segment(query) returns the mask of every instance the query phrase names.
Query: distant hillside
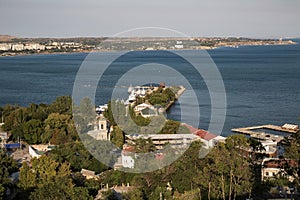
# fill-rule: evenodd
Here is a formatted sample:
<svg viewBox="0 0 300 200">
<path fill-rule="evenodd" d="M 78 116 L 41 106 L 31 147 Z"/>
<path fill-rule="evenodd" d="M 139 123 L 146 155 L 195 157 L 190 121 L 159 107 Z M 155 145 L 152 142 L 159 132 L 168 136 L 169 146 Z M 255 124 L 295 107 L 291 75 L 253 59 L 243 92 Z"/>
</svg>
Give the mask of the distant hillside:
<svg viewBox="0 0 300 200">
<path fill-rule="evenodd" d="M 0 33 L 0 41 L 3 41 L 1 42 L 6 41 L 10 41 L 15 38 L 16 38 L 18 37 L 7 35 L 1 35 Z"/>
</svg>

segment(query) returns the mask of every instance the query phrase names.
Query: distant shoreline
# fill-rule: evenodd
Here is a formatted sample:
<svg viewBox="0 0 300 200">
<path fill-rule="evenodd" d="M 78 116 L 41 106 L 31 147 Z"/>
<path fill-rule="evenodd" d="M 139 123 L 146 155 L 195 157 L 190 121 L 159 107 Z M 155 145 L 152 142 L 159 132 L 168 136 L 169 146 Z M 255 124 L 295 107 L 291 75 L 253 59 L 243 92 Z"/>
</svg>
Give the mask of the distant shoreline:
<svg viewBox="0 0 300 200">
<path fill-rule="evenodd" d="M 266 42 L 262 40 L 261 40 L 257 42 L 234 42 L 230 44 L 219 45 L 215 46 L 200 46 L 197 48 L 193 48 L 171 49 L 132 49 L 124 50 L 126 49 L 116 50 L 94 49 L 89 50 L 69 51 L 54 52 L 48 51 L 38 51 L 34 52 L 34 53 L 21 51 L 17 52 L 4 52 L 0 53 L 0 57 L 14 57 L 23 56 L 42 55 L 56 55 L 77 54 L 83 53 L 104 52 L 110 52 L 131 51 L 157 51 L 162 50 L 169 51 L 178 50 L 176 51 L 187 50 L 215 50 L 221 48 L 237 48 L 241 47 L 262 46 L 279 46 L 294 45 L 299 44 L 296 42 L 291 40 L 279 41 L 271 40 L 271 42 Z"/>
</svg>

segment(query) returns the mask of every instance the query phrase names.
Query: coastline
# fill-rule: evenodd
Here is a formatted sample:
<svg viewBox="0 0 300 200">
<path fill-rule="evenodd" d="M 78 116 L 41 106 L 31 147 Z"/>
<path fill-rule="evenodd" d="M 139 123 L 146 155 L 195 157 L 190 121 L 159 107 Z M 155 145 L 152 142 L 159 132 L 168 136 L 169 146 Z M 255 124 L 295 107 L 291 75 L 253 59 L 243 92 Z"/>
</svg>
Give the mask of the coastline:
<svg viewBox="0 0 300 200">
<path fill-rule="evenodd" d="M 229 44 L 219 44 L 215 46 L 200 46 L 196 48 L 192 48 L 172 49 L 165 49 L 166 51 L 171 50 L 201 50 L 214 50 L 222 48 L 234 48 L 256 46 L 281 46 L 292 45 L 296 45 L 299 43 L 292 40 L 286 40 L 288 41 L 283 41 L 273 42 L 275 41 L 269 42 L 260 41 L 258 42 L 236 42 Z M 0 54 L 0 58 L 3 57 L 13 57 L 22 56 L 43 55 L 55 55 L 76 54 L 84 53 L 103 52 L 114 52 L 125 51 L 123 50 L 108 50 L 92 49 L 90 50 L 71 51 L 69 52 L 65 51 L 59 52 L 52 52 L 46 51 L 40 52 L 38 51 L 33 53 L 27 52 L 29 53 L 21 52 L 12 52 L 2 53 Z M 144 49 L 129 49 L 126 51 L 148 51 L 150 50 Z M 158 51 L 162 49 L 160 49 L 154 49 L 151 51 Z"/>
</svg>

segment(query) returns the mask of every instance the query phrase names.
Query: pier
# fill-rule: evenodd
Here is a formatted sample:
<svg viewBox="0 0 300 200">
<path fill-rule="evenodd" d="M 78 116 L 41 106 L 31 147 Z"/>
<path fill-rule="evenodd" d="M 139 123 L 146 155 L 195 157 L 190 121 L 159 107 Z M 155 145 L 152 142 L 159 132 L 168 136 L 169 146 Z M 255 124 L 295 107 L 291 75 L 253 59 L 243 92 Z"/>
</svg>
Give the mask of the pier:
<svg viewBox="0 0 300 200">
<path fill-rule="evenodd" d="M 269 123 L 268 125 L 254 126 L 250 127 L 238 128 L 231 129 L 232 132 L 235 132 L 243 134 L 248 135 L 253 138 L 255 138 L 261 140 L 271 140 L 275 142 L 278 142 L 284 139 L 284 136 L 276 135 L 277 134 L 268 133 L 261 131 L 256 131 L 254 130 L 261 129 L 266 129 L 281 132 L 290 134 L 294 134 L 298 132 L 299 131 L 299 127 L 293 129 L 285 128 L 287 127 L 285 126 L 290 124 L 286 124 L 282 126 L 270 125 Z"/>
<path fill-rule="evenodd" d="M 175 91 L 175 100 L 174 101 L 170 101 L 166 107 L 164 108 L 164 112 L 170 108 L 174 103 L 175 101 L 179 99 L 182 94 L 183 94 L 186 89 L 184 86 L 180 85 L 179 87 L 178 85 L 179 89 L 176 93 Z"/>
</svg>

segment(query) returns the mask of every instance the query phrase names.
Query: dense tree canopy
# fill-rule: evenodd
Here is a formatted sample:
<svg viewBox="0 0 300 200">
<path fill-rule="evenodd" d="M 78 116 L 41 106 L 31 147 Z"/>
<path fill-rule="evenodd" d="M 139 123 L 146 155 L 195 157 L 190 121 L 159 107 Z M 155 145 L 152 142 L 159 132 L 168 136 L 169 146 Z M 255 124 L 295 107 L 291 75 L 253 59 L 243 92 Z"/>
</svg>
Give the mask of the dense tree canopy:
<svg viewBox="0 0 300 200">
<path fill-rule="evenodd" d="M 34 104 L 31 104 L 26 108 L 14 106 L 5 106 L 3 109 L 3 114 L 5 119 L 5 123 L 2 128 L 12 134 L 10 140 L 17 141 L 20 139 L 30 144 L 44 144 L 48 143 L 57 144 L 63 144 L 67 142 L 73 141 L 78 139 L 77 133 L 71 113 L 71 98 L 68 96 L 63 96 L 57 98 L 52 104 L 48 105 L 42 104 L 38 105 Z"/>
<path fill-rule="evenodd" d="M 6 188 L 11 185 L 9 184 L 11 183 L 9 177 L 10 174 L 17 171 L 17 164 L 13 159 L 13 158 L 7 155 L 5 150 L 1 148 L 0 149 L 0 199 L 2 199 L 4 197 Z"/>
<path fill-rule="evenodd" d="M 290 138 L 285 140 L 285 155 L 287 159 L 291 159 L 297 162 L 296 163 L 296 164 L 292 166 L 287 166 L 289 174 L 290 175 L 294 177 L 294 184 L 299 187 L 300 187 L 300 131 L 296 132 L 298 133 L 293 134 Z"/>
<path fill-rule="evenodd" d="M 88 199 L 92 199 L 88 192 L 86 188 L 79 187 L 75 187 L 71 175 L 70 165 L 67 163 L 59 163 L 47 156 L 43 156 L 38 159 L 34 158 L 31 161 L 31 166 L 24 162 L 20 170 L 20 174 L 18 186 L 23 190 L 25 194 L 29 195 L 29 199 Z"/>
<path fill-rule="evenodd" d="M 70 163 L 70 168 L 71 166 L 72 171 L 79 172 L 82 168 L 91 170 L 97 172 L 95 173 L 100 173 L 108 168 L 91 155 L 81 142 L 70 142 L 72 143 L 67 143 L 56 148 L 49 153 L 49 157 L 52 158 L 58 162 L 61 163 L 67 162 Z"/>
</svg>

